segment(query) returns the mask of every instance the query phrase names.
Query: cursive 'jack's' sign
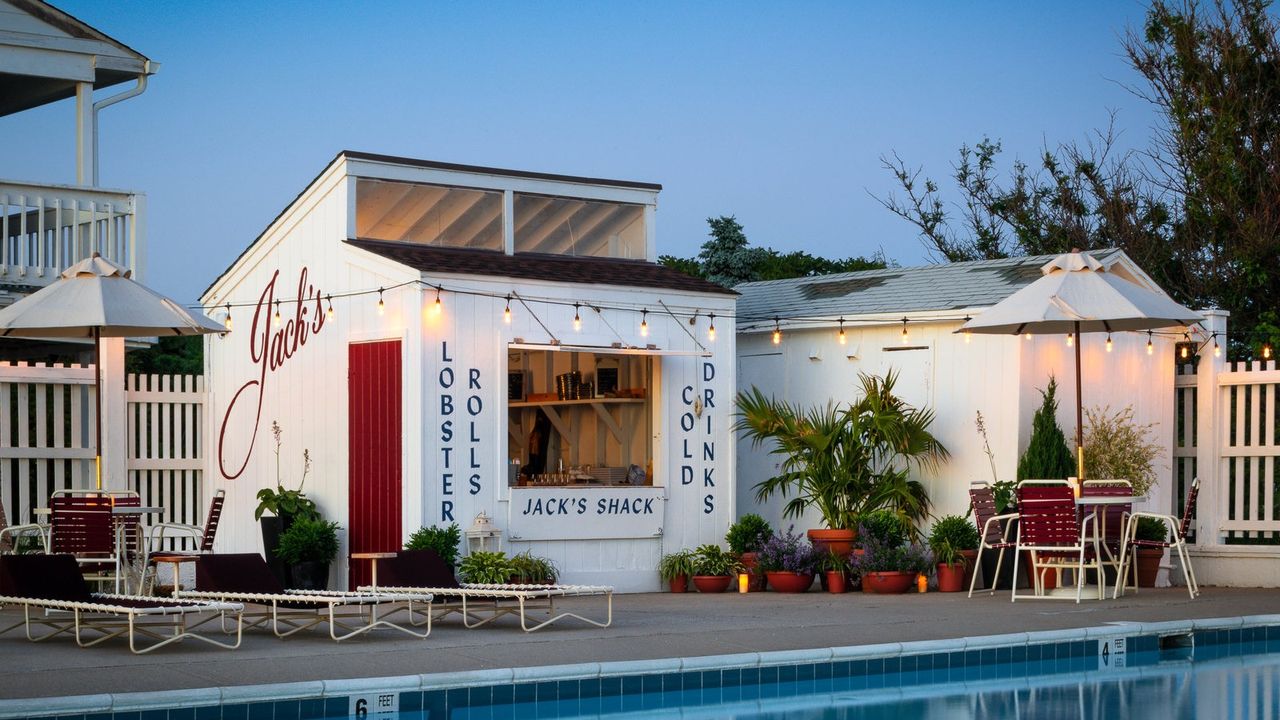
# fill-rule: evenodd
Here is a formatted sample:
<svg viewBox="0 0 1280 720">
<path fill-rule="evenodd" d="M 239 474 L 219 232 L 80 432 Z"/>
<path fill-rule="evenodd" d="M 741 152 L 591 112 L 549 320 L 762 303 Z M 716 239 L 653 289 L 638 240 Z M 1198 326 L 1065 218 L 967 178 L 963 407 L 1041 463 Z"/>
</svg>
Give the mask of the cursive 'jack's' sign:
<svg viewBox="0 0 1280 720">
<path fill-rule="evenodd" d="M 319 333 L 325 324 L 326 318 L 321 305 L 322 292 L 308 283 L 308 269 L 304 266 L 300 271 L 295 302 L 289 302 L 293 307 L 293 314 L 272 331 L 270 319 L 272 307 L 276 304 L 275 291 L 280 272 L 276 271 L 261 293 L 255 308 L 250 331 L 248 351 L 252 363 L 256 368 L 258 378 L 247 381 L 233 394 L 221 422 L 218 440 L 218 461 L 221 474 L 228 479 L 237 478 L 243 473 L 252 454 L 261 416 L 262 405 L 268 377 L 282 367 L 307 341 L 309 335 Z M 253 410 L 252 434 L 241 458 L 227 456 L 226 439 L 233 412 L 244 404 L 254 403 L 256 393 L 256 403 Z"/>
</svg>

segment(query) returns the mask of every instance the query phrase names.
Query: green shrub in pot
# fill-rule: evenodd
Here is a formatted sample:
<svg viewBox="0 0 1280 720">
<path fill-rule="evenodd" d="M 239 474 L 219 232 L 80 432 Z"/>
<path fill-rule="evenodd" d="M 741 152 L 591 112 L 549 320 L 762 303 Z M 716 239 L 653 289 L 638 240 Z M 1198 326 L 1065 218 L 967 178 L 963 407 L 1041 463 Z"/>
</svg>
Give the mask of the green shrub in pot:
<svg viewBox="0 0 1280 720">
<path fill-rule="evenodd" d="M 553 584 L 557 576 L 557 569 L 550 559 L 533 556 L 531 549 L 515 555 L 510 558 L 510 563 L 515 570 L 512 575 L 513 581 L 534 584 Z"/>
<path fill-rule="evenodd" d="M 339 549 L 337 535 L 338 523 L 309 518 L 297 518 L 286 532 L 281 534 L 276 554 L 284 563 L 291 565 L 306 562 L 329 563 L 336 557 Z"/>
<path fill-rule="evenodd" d="M 687 578 L 694 576 L 696 557 L 694 551 L 687 549 L 683 549 L 676 552 L 664 555 L 660 560 L 658 567 L 658 571 L 662 580 L 670 581 L 682 576 Z"/>
<path fill-rule="evenodd" d="M 515 569 L 510 558 L 502 551 L 474 551 L 462 558 L 458 569 L 464 581 L 468 583 L 481 584 L 507 584 Z"/>
<path fill-rule="evenodd" d="M 717 545 L 705 544 L 698 547 L 694 554 L 694 576 L 728 576 L 736 574 L 741 568 L 738 557 Z"/>
<path fill-rule="evenodd" d="M 980 538 L 976 527 L 973 522 L 966 517 L 957 515 L 949 515 L 941 518 L 934 523 L 929 536 L 928 543 L 931 550 L 938 556 L 941 545 L 945 544 L 957 553 L 963 550 L 975 550 L 979 547 Z M 953 564 L 949 561 L 944 561 L 939 555 L 938 563 Z"/>
<path fill-rule="evenodd" d="M 430 549 L 434 551 L 452 568 L 457 566 L 457 560 L 461 538 L 461 531 L 458 524 L 454 523 L 446 527 L 424 526 L 413 532 L 405 545 L 405 550 L 417 550 Z"/>
<path fill-rule="evenodd" d="M 759 552 L 760 548 L 773 536 L 773 529 L 765 519 L 759 515 L 754 513 L 745 515 L 730 526 L 725 539 L 731 553 L 740 556 L 746 553 Z"/>
</svg>

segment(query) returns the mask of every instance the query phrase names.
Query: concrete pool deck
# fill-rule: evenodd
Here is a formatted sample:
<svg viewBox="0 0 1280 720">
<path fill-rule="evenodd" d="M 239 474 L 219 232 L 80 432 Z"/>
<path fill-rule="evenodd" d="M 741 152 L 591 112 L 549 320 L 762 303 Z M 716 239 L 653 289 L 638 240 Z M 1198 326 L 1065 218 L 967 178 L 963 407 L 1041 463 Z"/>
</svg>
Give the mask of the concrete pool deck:
<svg viewBox="0 0 1280 720">
<path fill-rule="evenodd" d="M 224 650 L 189 641 L 144 656 L 131 655 L 124 641 L 113 640 L 92 648 L 78 648 L 69 635 L 31 644 L 19 628 L 0 637 L 0 657 L 8 660 L 0 677 L 0 698 L 11 699 L 256 685 L 306 681 L 371 678 L 461 671 L 838 647 L 1091 627 L 1120 622 L 1151 622 L 1263 615 L 1280 612 L 1280 590 L 1208 587 L 1194 602 L 1182 588 L 1147 590 L 1110 602 L 1010 601 L 1007 593 L 966 598 L 963 593 L 887 596 L 856 593 L 836 595 L 815 592 L 793 595 L 770 593 L 707 595 L 638 594 L 614 596 L 614 626 L 602 630 L 569 621 L 528 635 L 510 617 L 478 630 L 464 630 L 456 615 L 436 624 L 429 639 L 414 639 L 380 630 L 358 639 L 334 644 L 323 629 L 280 640 L 260 630 L 247 631 L 239 650 Z M 598 618 L 603 606 L 600 598 L 571 598 L 557 604 Z M 20 613 L 10 609 L 0 612 L 1 627 L 20 620 Z"/>
</svg>

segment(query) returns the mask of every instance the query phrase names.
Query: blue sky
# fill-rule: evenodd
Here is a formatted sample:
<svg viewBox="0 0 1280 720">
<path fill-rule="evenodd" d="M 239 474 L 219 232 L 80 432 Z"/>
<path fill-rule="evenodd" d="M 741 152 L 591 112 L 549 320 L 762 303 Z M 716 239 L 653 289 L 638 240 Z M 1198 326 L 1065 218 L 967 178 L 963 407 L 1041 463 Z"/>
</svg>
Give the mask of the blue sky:
<svg viewBox="0 0 1280 720">
<path fill-rule="evenodd" d="M 737 214 L 753 244 L 833 256 L 864 255 L 881 250 L 904 266 L 929 258 L 911 226 L 887 213 L 869 194 L 884 195 L 896 188 L 878 157 L 894 151 L 938 180 L 948 177 L 959 146 L 988 136 L 1003 141 L 1006 158 L 1036 159 L 1043 145 L 1084 138 L 1115 110 L 1123 146 L 1146 147 L 1156 115 L 1124 87 L 1141 83 L 1122 57 L 1119 35 L 1142 20 L 1145 5 L 1138 2 L 698 3 L 152 2 L 55 0 L 55 4 L 163 64 L 144 95 L 102 111 L 100 184 L 145 192 L 149 202 L 148 285 L 190 303 L 341 148 L 463 163 L 662 183 L 658 219 L 659 253 L 692 256 L 706 237 L 706 216 Z M 10 139 L 0 177 L 53 182 L 74 182 L 73 107 L 67 102 L 0 120 L 0 128 Z"/>
</svg>

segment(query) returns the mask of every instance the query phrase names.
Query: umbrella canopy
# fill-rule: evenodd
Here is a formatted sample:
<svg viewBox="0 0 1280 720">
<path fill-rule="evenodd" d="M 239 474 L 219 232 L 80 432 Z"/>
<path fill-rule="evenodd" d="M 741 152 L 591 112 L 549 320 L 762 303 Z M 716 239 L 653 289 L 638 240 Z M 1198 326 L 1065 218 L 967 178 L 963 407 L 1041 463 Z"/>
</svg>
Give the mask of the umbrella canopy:
<svg viewBox="0 0 1280 720">
<path fill-rule="evenodd" d="M 966 322 L 958 331 L 991 334 L 1074 334 L 1078 339 L 1081 332 L 1100 332 L 1137 331 L 1189 325 L 1202 321 L 1203 317 L 1158 292 L 1153 291 L 1110 271 L 1094 258 L 1084 253 L 1074 252 L 1061 255 L 1042 266 L 1042 277 Z M 1075 347 L 1076 400 L 1078 475 L 1083 480 L 1082 401 L 1080 355 L 1080 344 L 1077 340 Z"/>
<path fill-rule="evenodd" d="M 94 253 L 91 257 L 77 263 L 64 271 L 56 282 L 0 311 L 0 336 L 59 338 L 93 338 L 95 355 L 95 398 L 97 487 L 101 489 L 101 410 L 100 337 L 109 337 L 190 335 L 227 332 L 223 326 L 200 313 L 192 313 L 171 300 L 132 280 L 129 270 Z"/>
</svg>

